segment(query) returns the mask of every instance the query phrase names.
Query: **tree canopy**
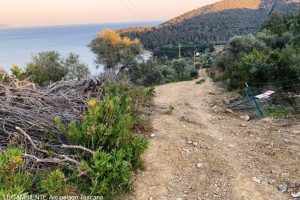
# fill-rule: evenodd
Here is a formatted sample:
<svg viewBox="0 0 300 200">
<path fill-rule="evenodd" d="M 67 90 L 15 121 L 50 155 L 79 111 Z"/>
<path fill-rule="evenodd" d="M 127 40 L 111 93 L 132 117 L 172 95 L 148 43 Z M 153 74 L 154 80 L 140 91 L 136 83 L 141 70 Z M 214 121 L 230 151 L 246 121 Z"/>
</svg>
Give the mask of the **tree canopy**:
<svg viewBox="0 0 300 200">
<path fill-rule="evenodd" d="M 136 57 L 142 52 L 142 46 L 139 40 L 136 39 L 132 40 L 127 37 L 121 37 L 119 33 L 109 29 L 105 29 L 91 42 L 89 46 L 96 56 L 96 63 L 99 64 L 104 65 L 106 69 L 117 69 L 115 68 L 123 69 L 130 66 L 134 62 Z"/>
<path fill-rule="evenodd" d="M 20 80 L 29 79 L 34 82 L 41 86 L 45 86 L 52 82 L 59 81 L 63 79 L 72 80 L 79 80 L 89 78 L 90 74 L 88 66 L 82 63 L 79 58 L 79 55 L 71 53 L 66 58 L 62 58 L 58 52 L 54 51 L 45 51 L 32 56 L 32 60 L 26 64 L 25 69 L 23 69 L 16 65 L 13 65 L 11 68 L 12 77 Z"/>
</svg>

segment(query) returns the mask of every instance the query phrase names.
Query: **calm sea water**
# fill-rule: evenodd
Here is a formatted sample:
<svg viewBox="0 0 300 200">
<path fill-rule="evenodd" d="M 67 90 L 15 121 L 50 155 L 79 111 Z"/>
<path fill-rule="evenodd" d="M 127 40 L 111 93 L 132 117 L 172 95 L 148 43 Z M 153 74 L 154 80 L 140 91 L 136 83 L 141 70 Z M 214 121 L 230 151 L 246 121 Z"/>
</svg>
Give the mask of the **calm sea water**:
<svg viewBox="0 0 300 200">
<path fill-rule="evenodd" d="M 93 54 L 88 48 L 87 46 L 94 37 L 105 28 L 117 29 L 135 26 L 153 26 L 159 24 L 159 22 L 143 22 L 139 23 L 106 24 L 82 25 L 54 26 L 50 27 L 19 28 L 11 29 L 0 29 L 0 66 L 7 70 L 8 70 L 12 64 L 16 64 L 22 67 L 31 59 L 31 55 L 43 51 L 54 50 L 59 52 L 63 56 L 65 56 L 72 52 L 79 54 L 82 61 L 89 66 L 90 70 L 93 74 L 97 73 L 100 69 L 96 70 L 94 60 L 95 58 Z"/>
</svg>

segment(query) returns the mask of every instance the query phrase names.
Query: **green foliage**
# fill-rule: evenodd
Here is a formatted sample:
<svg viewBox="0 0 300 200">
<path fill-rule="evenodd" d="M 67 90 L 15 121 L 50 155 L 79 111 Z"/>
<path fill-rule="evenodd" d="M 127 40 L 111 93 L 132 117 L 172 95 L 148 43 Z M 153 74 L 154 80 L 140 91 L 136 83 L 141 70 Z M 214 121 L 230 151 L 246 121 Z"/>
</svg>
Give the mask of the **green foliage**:
<svg viewBox="0 0 300 200">
<path fill-rule="evenodd" d="M 180 44 L 180 49 L 181 57 L 185 58 L 189 57 L 193 57 L 193 53 L 195 52 L 199 52 L 203 53 L 207 48 L 213 48 L 213 45 L 208 43 L 199 43 L 199 44 L 192 42 L 194 43 Z M 179 44 L 177 45 L 173 45 L 161 46 L 157 47 L 153 50 L 153 54 L 155 57 L 162 58 L 174 59 L 178 59 L 179 53 Z"/>
<path fill-rule="evenodd" d="M 134 83 L 138 85 L 149 86 L 167 83 L 178 81 L 189 80 L 193 79 L 198 77 L 198 71 L 195 69 L 184 59 L 168 61 L 164 62 L 165 61 L 158 61 L 153 59 L 149 59 L 148 61 L 138 64 L 134 65 L 129 69 L 128 73 L 130 80 Z"/>
<path fill-rule="evenodd" d="M 52 82 L 60 81 L 63 77 L 67 75 L 67 70 L 64 66 L 61 60 L 61 58 L 58 52 L 52 51 L 45 51 L 47 52 L 42 52 L 37 54 L 32 57 L 32 61 L 28 63 L 25 69 L 26 73 L 30 78 L 31 80 L 40 85 L 44 86 Z"/>
<path fill-rule="evenodd" d="M 299 46 L 294 41 L 297 36 L 294 31 L 297 26 L 297 16 L 293 17 L 286 17 L 276 14 L 275 13 L 263 26 L 263 30 L 256 35 L 255 37 L 251 35 L 247 36 L 238 36 L 232 39 L 226 47 L 224 52 L 219 55 L 216 60 L 216 63 L 220 69 L 224 72 L 224 79 L 227 79 L 227 84 L 230 89 L 238 89 L 244 87 L 244 82 L 252 83 L 271 83 L 275 84 L 292 80 L 300 80 L 299 71 L 300 71 L 299 62 L 300 53 Z"/>
<path fill-rule="evenodd" d="M 90 195 L 99 195 L 107 197 L 107 195 L 112 196 L 123 191 L 127 191 L 131 189 L 131 179 L 130 164 L 126 160 L 126 154 L 123 149 L 118 151 L 114 150 L 109 153 L 102 151 L 96 151 L 90 164 L 91 174 L 92 179 L 89 185 Z"/>
<path fill-rule="evenodd" d="M 221 4 L 226 7 L 220 10 L 220 4 L 216 7 L 212 5 L 197 9 L 170 20 L 156 27 L 139 28 L 120 31 L 123 36 L 128 36 L 132 38 L 139 38 L 142 42 L 145 48 L 157 50 L 161 55 L 166 55 L 170 58 L 178 58 L 178 44 L 224 44 L 231 38 L 237 35 L 246 35 L 250 33 L 254 34 L 262 25 L 263 21 L 267 19 L 270 13 L 278 12 L 285 14 L 291 14 L 299 9 L 299 3 L 287 3 L 287 1 L 279 1 L 275 3 L 268 3 L 264 0 L 258 9 L 253 9 L 253 2 L 249 3 L 248 0 L 243 1 L 232 1 Z M 279 26 L 277 29 L 282 32 L 285 27 Z M 237 8 L 230 4 L 238 4 Z M 247 9 L 247 5 L 251 5 L 251 9 Z M 189 53 L 193 53 L 193 49 L 189 49 Z M 170 46 L 174 48 L 166 48 Z M 241 6 L 246 9 L 241 9 Z"/>
<path fill-rule="evenodd" d="M 142 123 L 141 113 L 140 108 L 150 102 L 153 95 L 153 89 L 148 90 L 141 88 L 131 87 L 124 83 L 117 84 L 109 83 L 105 90 L 105 96 L 101 102 L 91 98 L 88 102 L 88 110 L 79 123 L 73 121 L 66 130 L 59 118 L 55 118 L 55 122 L 61 130 L 65 130 L 68 137 L 72 144 L 84 146 L 94 151 L 94 156 L 90 159 L 85 159 L 82 163 L 81 169 L 89 172 L 89 176 L 75 181 L 83 193 L 94 195 L 101 195 L 106 197 L 110 197 L 122 191 L 127 191 L 131 189 L 131 170 L 142 167 L 141 155 L 148 146 L 147 140 L 140 136 L 133 135 L 132 130 Z"/>
<path fill-rule="evenodd" d="M 66 128 L 65 125 L 62 120 L 59 116 L 56 116 L 54 119 L 54 123 L 59 130 L 63 132 L 66 132 Z"/>
<path fill-rule="evenodd" d="M 115 195 L 122 192 L 130 191 L 132 188 L 132 170 L 143 167 L 143 163 L 141 159 L 141 155 L 147 148 L 148 142 L 144 137 L 136 135 L 133 131 L 141 132 L 142 128 L 143 119 L 141 115 L 141 107 L 149 105 L 154 94 L 153 88 L 147 89 L 130 86 L 124 82 L 116 84 L 112 82 L 106 86 L 104 99 L 101 102 L 95 99 L 88 100 L 88 109 L 80 121 L 71 123 L 67 127 L 58 116 L 53 119 L 58 128 L 67 135 L 68 144 L 82 146 L 90 149 L 93 151 L 92 155 L 81 151 L 77 152 L 76 160 L 80 161 L 80 166 L 75 167 L 71 165 L 61 165 L 55 170 L 50 169 L 41 173 L 30 174 L 25 171 L 23 160 L 23 153 L 20 149 L 10 148 L 0 153 L 0 199 L 5 199 L 6 195 L 31 194 L 37 192 L 34 188 L 37 188 L 39 193 L 50 195 L 93 195 L 102 196 L 106 199 L 110 199 Z"/>
<path fill-rule="evenodd" d="M 10 69 L 12 73 L 12 77 L 22 81 L 23 80 L 27 78 L 27 76 L 25 72 L 20 67 L 16 65 L 12 65 Z"/>
<path fill-rule="evenodd" d="M 0 170 L 1 174 L 0 179 L 0 199 L 4 199 L 7 195 L 11 196 L 12 195 L 19 195 L 27 193 L 31 187 L 32 183 L 30 174 L 25 172 L 22 173 L 21 170 L 23 163 L 22 151 L 20 149 L 14 148 L 10 148 L 0 152 Z"/>
<path fill-rule="evenodd" d="M 7 74 L 6 70 L 0 67 L 0 81 L 7 82 L 9 82 L 10 78 L 11 77 Z"/>
<path fill-rule="evenodd" d="M 271 17 L 265 21 L 262 25 L 262 29 L 267 29 L 271 34 L 275 34 L 280 35 L 288 31 L 289 26 L 288 21 L 288 17 L 284 16 L 277 12 L 273 13 L 272 13 Z"/>
<path fill-rule="evenodd" d="M 200 63 L 196 63 L 195 66 L 195 68 L 199 70 L 201 68 L 202 64 Z"/>
<path fill-rule="evenodd" d="M 292 34 L 289 32 L 282 33 L 280 36 L 278 35 L 273 34 L 269 31 L 268 30 L 264 30 L 264 31 L 258 33 L 256 37 L 260 40 L 264 42 L 267 46 L 273 49 L 280 48 L 282 48 L 291 41 L 292 37 Z"/>
<path fill-rule="evenodd" d="M 81 63 L 79 59 L 79 55 L 73 54 L 75 53 L 70 53 L 68 57 L 65 59 L 63 63 L 68 72 L 65 78 L 69 80 L 79 80 L 86 79 L 90 77 L 90 73 L 88 68 L 86 64 Z"/>
<path fill-rule="evenodd" d="M 204 54 L 201 57 L 201 61 L 200 66 L 204 68 L 207 68 L 212 67 L 213 63 L 214 63 L 216 54 L 213 52 L 206 50 Z"/>
<path fill-rule="evenodd" d="M 143 62 L 139 64 L 133 65 L 129 70 L 129 76 L 130 80 L 136 84 L 141 85 L 148 86 L 161 84 L 163 82 L 164 78 L 161 70 L 161 66 L 155 61 L 151 59 L 149 61 Z"/>
<path fill-rule="evenodd" d="M 241 36 L 236 36 L 231 39 L 225 49 L 232 57 L 238 59 L 245 55 L 246 54 L 251 52 L 255 49 L 261 51 L 265 49 L 265 44 L 261 42 L 261 41 L 257 39 L 252 35 L 250 34 L 251 35 Z"/>
<path fill-rule="evenodd" d="M 125 86 L 120 85 L 120 88 L 113 86 L 108 86 L 108 89 L 103 101 L 99 102 L 93 99 L 88 102 L 88 109 L 87 114 L 83 117 L 80 125 L 73 122 L 67 132 L 70 139 L 74 144 L 82 145 L 88 148 L 95 150 L 101 149 L 108 152 L 115 150 L 126 150 L 125 153 L 126 160 L 134 165 L 137 165 L 139 153 L 133 153 L 138 150 L 135 144 L 139 141 L 144 144 L 144 148 L 140 149 L 141 153 L 146 148 L 146 144 L 138 137 L 133 136 L 131 129 L 133 127 L 134 123 L 136 107 L 140 102 L 134 102 L 126 89 L 119 90 Z"/>
<path fill-rule="evenodd" d="M 199 74 L 198 75 L 198 70 L 193 68 L 192 68 L 190 72 L 190 77 L 193 79 L 197 78 Z"/>
<path fill-rule="evenodd" d="M 118 65 L 121 70 L 127 68 L 136 62 L 135 59 L 142 51 L 142 46 L 138 40 L 131 40 L 126 37 L 122 38 L 117 32 L 107 29 L 106 29 L 96 38 L 91 42 L 89 46 L 91 50 L 96 56 L 96 63 L 104 65 L 106 69 L 111 69 L 115 70 Z"/>
<path fill-rule="evenodd" d="M 47 173 L 40 183 L 40 187 L 43 193 L 47 194 L 48 195 L 60 195 L 63 190 L 63 189 L 65 186 L 65 177 L 63 172 L 57 169 L 57 170 L 51 172 L 47 172 Z"/>
<path fill-rule="evenodd" d="M 283 118 L 290 115 L 295 115 L 297 113 L 294 109 L 290 107 L 286 107 L 282 105 L 273 105 L 269 107 L 265 110 L 265 116 L 272 118 Z"/>
<path fill-rule="evenodd" d="M 177 74 L 179 78 L 182 78 L 184 72 L 186 67 L 186 62 L 183 60 L 174 60 L 172 64 L 173 69 L 174 69 Z"/>
<path fill-rule="evenodd" d="M 16 66 L 12 66 L 11 70 L 14 77 L 22 80 L 28 77 L 34 82 L 41 86 L 45 86 L 53 82 L 59 81 L 64 78 L 70 80 L 79 80 L 87 78 L 91 75 L 90 74 L 87 66 L 79 61 L 79 55 L 74 54 L 70 53 L 68 57 L 64 59 L 60 56 L 58 52 L 52 51 L 42 52 L 37 54 L 32 57 L 32 61 L 27 64 L 24 71 Z"/>
</svg>

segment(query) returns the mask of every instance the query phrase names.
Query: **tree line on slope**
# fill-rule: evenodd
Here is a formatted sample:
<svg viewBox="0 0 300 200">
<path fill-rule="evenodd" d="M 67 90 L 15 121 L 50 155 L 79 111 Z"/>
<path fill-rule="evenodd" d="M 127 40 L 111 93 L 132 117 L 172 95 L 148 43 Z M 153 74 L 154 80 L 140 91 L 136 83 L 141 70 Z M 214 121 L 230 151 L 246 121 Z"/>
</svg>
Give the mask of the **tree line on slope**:
<svg viewBox="0 0 300 200">
<path fill-rule="evenodd" d="M 224 77 L 226 80 L 230 89 L 236 89 L 244 87 L 244 81 L 251 83 L 263 83 L 270 84 L 287 83 L 292 80 L 300 81 L 300 39 L 300 13 L 293 16 L 286 16 L 276 13 L 263 23 L 261 31 L 254 35 L 238 36 L 232 38 L 226 46 L 224 51 L 216 58 L 216 64 L 224 73 Z"/>
<path fill-rule="evenodd" d="M 275 90 L 276 92 L 270 102 L 270 106 L 265 108 L 265 115 L 267 116 L 280 118 L 300 113 L 300 102 L 297 96 L 300 91 L 300 11 L 298 14 L 287 16 L 275 13 L 267 20 L 264 22 L 260 31 L 254 35 L 250 34 L 245 36 L 236 36 L 231 39 L 225 47 L 223 51 L 218 53 L 207 53 L 202 56 L 204 62 L 201 63 L 202 68 L 207 63 L 214 67 L 210 69 L 210 74 L 215 81 L 223 81 L 229 90 L 233 90 L 242 92 L 245 87 L 245 81 L 252 87 L 254 94 L 258 94 L 267 90 Z"/>
<path fill-rule="evenodd" d="M 187 16 L 186 19 L 182 19 L 177 23 L 168 23 L 152 28 L 142 28 L 140 27 L 136 29 L 132 28 L 128 30 L 120 30 L 121 36 L 127 36 L 131 38 L 139 38 L 142 42 L 145 48 L 148 49 L 156 50 L 161 47 L 171 45 L 178 46 L 179 43 L 200 45 L 204 43 L 219 44 L 225 43 L 232 37 L 236 35 L 244 35 L 257 32 L 265 19 L 269 17 L 270 7 L 263 7 L 256 10 L 246 9 L 233 9 L 210 13 L 210 12 L 193 16 Z M 273 8 L 273 12 L 289 13 L 293 13 L 299 8 L 299 4 L 289 3 L 279 3 Z"/>
</svg>

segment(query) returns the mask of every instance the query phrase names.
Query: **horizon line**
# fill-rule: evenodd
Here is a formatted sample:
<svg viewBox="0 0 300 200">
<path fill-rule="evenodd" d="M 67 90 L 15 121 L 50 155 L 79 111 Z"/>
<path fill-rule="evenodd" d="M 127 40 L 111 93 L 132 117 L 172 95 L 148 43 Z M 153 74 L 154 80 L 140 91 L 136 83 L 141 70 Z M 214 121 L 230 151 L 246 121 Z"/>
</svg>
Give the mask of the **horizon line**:
<svg viewBox="0 0 300 200">
<path fill-rule="evenodd" d="M 130 24 L 147 23 L 161 23 L 165 21 L 166 20 L 143 20 L 139 21 L 134 21 L 116 22 L 108 22 L 90 23 L 82 23 L 64 24 L 56 24 L 42 25 L 24 26 L 12 26 L 5 24 L 0 24 L 5 26 L 3 27 L 0 26 L 0 30 L 3 29 L 18 29 L 35 28 L 41 28 L 54 27 L 58 27 L 75 26 L 82 26 L 99 25 L 104 25 L 121 24 Z"/>
</svg>

